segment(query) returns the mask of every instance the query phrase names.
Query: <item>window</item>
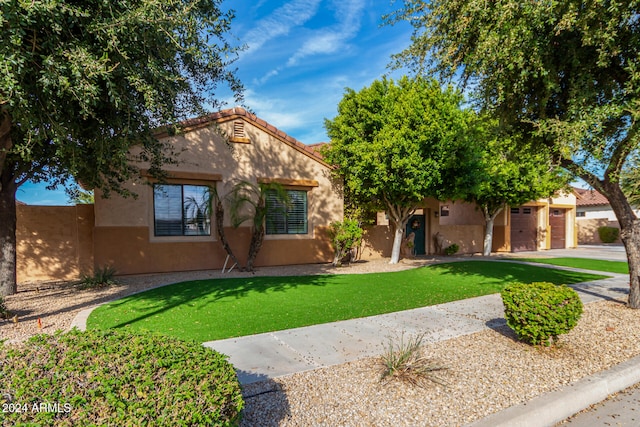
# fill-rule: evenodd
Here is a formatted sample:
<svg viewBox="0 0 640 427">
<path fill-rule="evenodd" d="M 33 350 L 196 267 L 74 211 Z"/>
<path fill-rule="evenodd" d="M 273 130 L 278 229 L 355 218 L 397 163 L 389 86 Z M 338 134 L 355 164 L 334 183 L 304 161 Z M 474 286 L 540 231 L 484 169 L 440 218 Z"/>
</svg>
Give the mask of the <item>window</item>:
<svg viewBox="0 0 640 427">
<path fill-rule="evenodd" d="M 520 209 L 518 208 L 511 208 L 511 214 L 518 214 L 520 213 Z"/>
<path fill-rule="evenodd" d="M 527 215 L 531 214 L 532 211 L 531 208 L 529 208 L 525 207 L 524 209 L 523 207 L 523 214 Z"/>
<path fill-rule="evenodd" d="M 582 211 L 580 211 L 576 213 L 576 216 L 579 217 L 586 217 L 586 212 Z"/>
<path fill-rule="evenodd" d="M 209 201 L 208 186 L 186 185 L 154 185 L 154 236 L 211 236 L 210 210 L 208 205 Z"/>
<path fill-rule="evenodd" d="M 283 201 L 276 190 L 268 190 L 266 196 L 266 206 L 267 210 L 266 221 L 266 234 L 307 234 L 308 230 L 307 211 L 307 195 L 306 191 L 294 190 L 286 190 L 288 198 L 288 204 Z"/>
</svg>

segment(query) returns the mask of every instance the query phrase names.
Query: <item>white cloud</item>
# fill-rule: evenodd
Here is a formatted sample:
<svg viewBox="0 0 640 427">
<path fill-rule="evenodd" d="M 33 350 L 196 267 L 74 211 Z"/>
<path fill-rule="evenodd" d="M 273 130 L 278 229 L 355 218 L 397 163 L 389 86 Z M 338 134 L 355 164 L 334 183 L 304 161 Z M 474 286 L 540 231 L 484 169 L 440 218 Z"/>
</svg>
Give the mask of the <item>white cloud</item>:
<svg viewBox="0 0 640 427">
<path fill-rule="evenodd" d="M 352 0 L 348 1 L 334 1 L 333 3 L 336 10 L 335 15 L 337 24 L 319 31 L 310 38 L 304 42 L 302 46 L 291 56 L 287 62 L 287 66 L 294 66 L 298 64 L 300 60 L 310 56 L 321 54 L 331 54 L 345 49 L 348 40 L 356 36 L 360 28 L 360 21 L 365 4 L 364 0 Z"/>
<path fill-rule="evenodd" d="M 316 14 L 320 0 L 294 0 L 277 9 L 271 14 L 257 23 L 255 28 L 247 33 L 245 37 L 248 47 L 247 53 L 258 49 L 268 41 L 279 36 L 286 35 L 293 28 L 302 25 L 310 19 Z"/>
</svg>

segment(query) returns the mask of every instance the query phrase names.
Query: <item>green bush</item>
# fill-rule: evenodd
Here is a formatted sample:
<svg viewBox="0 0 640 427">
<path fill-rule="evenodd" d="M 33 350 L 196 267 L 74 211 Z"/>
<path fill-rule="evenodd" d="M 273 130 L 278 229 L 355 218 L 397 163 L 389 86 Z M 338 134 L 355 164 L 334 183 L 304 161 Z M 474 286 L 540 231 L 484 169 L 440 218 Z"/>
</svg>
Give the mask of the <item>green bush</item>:
<svg viewBox="0 0 640 427">
<path fill-rule="evenodd" d="M 600 240 L 604 243 L 614 243 L 618 239 L 620 231 L 618 228 L 614 227 L 602 226 L 597 229 Z"/>
<path fill-rule="evenodd" d="M 96 269 L 93 275 L 84 274 L 81 278 L 80 288 L 82 289 L 99 288 L 113 285 L 118 284 L 114 277 L 116 272 L 115 268 L 111 266 L 104 266 L 104 267 Z"/>
<path fill-rule="evenodd" d="M 350 219 L 345 219 L 343 222 L 332 222 L 329 229 L 329 233 L 335 253 L 333 264 L 335 266 L 340 266 L 344 257 L 355 247 L 361 243 L 363 231 L 359 225 L 358 221 Z"/>
<path fill-rule="evenodd" d="M 459 247 L 458 245 L 454 243 L 447 247 L 444 251 L 445 255 L 446 255 L 450 256 L 455 254 L 459 251 Z"/>
<path fill-rule="evenodd" d="M 68 333 L 54 335 L 38 335 L 21 345 L 0 346 L 0 404 L 6 409 L 4 425 L 45 425 L 68 426 L 109 425 L 130 426 L 183 426 L 192 425 L 237 426 L 244 403 L 235 371 L 224 356 L 195 342 L 191 343 L 164 336 L 115 330 L 82 332 L 74 330 Z"/>
<path fill-rule="evenodd" d="M 576 291 L 564 285 L 557 285 L 547 282 L 536 282 L 531 284 L 517 283 L 506 286 L 501 293 L 507 324 L 517 335 L 519 339 L 533 345 L 543 344 L 547 346 L 551 344 L 551 339 L 555 342 L 560 334 L 568 333 L 577 323 L 583 311 L 583 305 Z"/>
<path fill-rule="evenodd" d="M 10 315 L 10 313 L 6 307 L 4 300 L 2 296 L 0 296 L 0 319 L 7 319 Z"/>
</svg>

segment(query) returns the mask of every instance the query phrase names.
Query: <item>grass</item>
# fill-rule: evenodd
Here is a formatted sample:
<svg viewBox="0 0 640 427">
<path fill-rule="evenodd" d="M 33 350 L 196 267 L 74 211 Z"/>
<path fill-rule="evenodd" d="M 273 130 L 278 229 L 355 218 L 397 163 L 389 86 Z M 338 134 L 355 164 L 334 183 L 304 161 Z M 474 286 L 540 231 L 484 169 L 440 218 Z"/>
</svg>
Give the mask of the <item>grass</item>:
<svg viewBox="0 0 640 427">
<path fill-rule="evenodd" d="M 510 259 L 514 261 L 523 261 L 540 263 L 561 266 L 598 271 L 623 274 L 629 274 L 628 262 L 624 261 L 614 261 L 580 258 L 565 257 L 563 258 L 524 258 Z"/>
<path fill-rule="evenodd" d="M 496 293 L 509 283 L 543 281 L 561 284 L 568 284 L 604 278 L 600 276 L 513 263 L 482 261 L 468 261 L 436 265 L 393 273 L 216 279 L 185 282 L 158 288 L 134 295 L 103 305 L 92 312 L 87 323 L 89 329 L 125 328 L 153 331 L 180 338 L 195 340 L 199 342 L 234 337 L 393 312 Z"/>
</svg>

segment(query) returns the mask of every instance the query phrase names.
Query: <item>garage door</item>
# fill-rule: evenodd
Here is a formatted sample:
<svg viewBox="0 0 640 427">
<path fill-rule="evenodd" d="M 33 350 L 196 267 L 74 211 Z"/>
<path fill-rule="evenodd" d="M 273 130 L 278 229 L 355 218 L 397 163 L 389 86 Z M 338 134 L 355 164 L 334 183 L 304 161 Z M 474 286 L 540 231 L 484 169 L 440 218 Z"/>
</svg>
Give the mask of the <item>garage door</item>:
<svg viewBox="0 0 640 427">
<path fill-rule="evenodd" d="M 559 209 L 551 208 L 549 211 L 549 221 L 551 237 L 551 249 L 564 249 L 566 246 L 566 209 Z"/>
<path fill-rule="evenodd" d="M 518 208 L 511 208 L 511 248 L 512 252 L 525 251 L 535 251 L 537 248 L 537 233 L 536 229 L 537 209 L 536 207 L 520 207 Z"/>
</svg>

